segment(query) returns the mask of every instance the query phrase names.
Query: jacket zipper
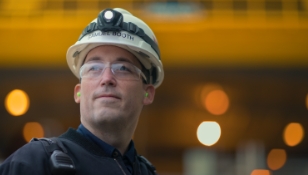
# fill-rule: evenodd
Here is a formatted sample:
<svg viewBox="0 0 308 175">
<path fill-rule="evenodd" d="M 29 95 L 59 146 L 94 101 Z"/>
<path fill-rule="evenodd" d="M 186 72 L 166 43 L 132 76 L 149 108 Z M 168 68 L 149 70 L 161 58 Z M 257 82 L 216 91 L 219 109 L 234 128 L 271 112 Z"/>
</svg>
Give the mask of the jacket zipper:
<svg viewBox="0 0 308 175">
<path fill-rule="evenodd" d="M 124 175 L 126 175 L 126 174 L 122 167 L 116 159 L 114 157 L 114 159 L 120 168 Z"/>
</svg>

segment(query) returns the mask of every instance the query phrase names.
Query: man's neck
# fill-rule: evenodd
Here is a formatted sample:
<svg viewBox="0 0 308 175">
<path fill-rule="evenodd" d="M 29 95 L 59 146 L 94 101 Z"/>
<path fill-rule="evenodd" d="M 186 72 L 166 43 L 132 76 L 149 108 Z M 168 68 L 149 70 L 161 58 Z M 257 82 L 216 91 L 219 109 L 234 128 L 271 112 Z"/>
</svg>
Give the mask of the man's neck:
<svg viewBox="0 0 308 175">
<path fill-rule="evenodd" d="M 122 156 L 125 153 L 131 140 L 132 136 L 133 135 L 129 133 L 131 132 L 125 132 L 117 130 L 118 131 L 113 130 L 109 131 L 111 130 L 106 129 L 106 127 L 99 127 L 99 129 L 96 129 L 96 127 L 91 127 L 84 124 L 83 124 L 85 128 L 86 128 L 94 135 L 106 143 L 114 147 L 121 152 Z M 102 129 L 103 128 L 105 129 Z"/>
</svg>

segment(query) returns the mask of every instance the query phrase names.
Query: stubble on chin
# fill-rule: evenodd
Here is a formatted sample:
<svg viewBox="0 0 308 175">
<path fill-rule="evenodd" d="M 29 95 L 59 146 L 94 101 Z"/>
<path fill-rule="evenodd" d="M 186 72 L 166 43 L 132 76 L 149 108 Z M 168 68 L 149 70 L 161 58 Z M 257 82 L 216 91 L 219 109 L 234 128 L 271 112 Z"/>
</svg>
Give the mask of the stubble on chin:
<svg viewBox="0 0 308 175">
<path fill-rule="evenodd" d="M 94 120 L 99 124 L 110 124 L 118 122 L 121 120 L 121 115 L 120 117 L 119 110 L 121 109 L 114 107 L 101 107 L 101 109 L 100 110 L 96 110 L 98 111 L 92 115 L 93 119 Z"/>
</svg>

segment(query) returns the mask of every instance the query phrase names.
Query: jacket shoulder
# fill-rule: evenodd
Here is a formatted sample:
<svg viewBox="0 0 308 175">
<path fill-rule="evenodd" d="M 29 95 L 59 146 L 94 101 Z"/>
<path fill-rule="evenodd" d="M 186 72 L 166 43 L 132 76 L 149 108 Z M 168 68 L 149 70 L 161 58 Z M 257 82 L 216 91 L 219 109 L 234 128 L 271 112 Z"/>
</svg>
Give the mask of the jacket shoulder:
<svg viewBox="0 0 308 175">
<path fill-rule="evenodd" d="M 139 155 L 137 157 L 141 164 L 141 172 L 148 172 L 145 174 L 149 174 L 149 175 L 151 174 L 156 175 L 157 173 L 156 174 L 156 169 L 150 161 L 143 156 Z"/>
<path fill-rule="evenodd" d="M 12 154 L 1 164 L 0 169 L 0 175 L 21 175 L 19 174 L 28 175 L 48 174 L 47 168 L 43 168 L 48 166 L 48 156 L 47 152 L 41 142 L 29 142 L 17 150 Z"/>
</svg>

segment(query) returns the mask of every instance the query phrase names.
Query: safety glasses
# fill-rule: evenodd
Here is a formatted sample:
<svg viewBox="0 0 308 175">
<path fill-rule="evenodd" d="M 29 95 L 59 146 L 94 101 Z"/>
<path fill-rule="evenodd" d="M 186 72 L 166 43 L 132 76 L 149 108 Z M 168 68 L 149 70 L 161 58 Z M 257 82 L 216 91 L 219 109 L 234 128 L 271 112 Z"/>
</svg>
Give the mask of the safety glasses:
<svg viewBox="0 0 308 175">
<path fill-rule="evenodd" d="M 122 62 L 114 62 L 113 63 L 107 62 L 89 62 L 84 64 L 80 69 L 80 78 L 83 79 L 85 78 L 90 79 L 95 79 L 100 78 L 106 68 L 110 68 L 112 73 L 115 77 L 116 79 L 123 80 L 140 80 L 141 77 L 147 82 L 146 76 L 143 74 L 141 70 L 132 64 L 128 62 Z"/>
</svg>

